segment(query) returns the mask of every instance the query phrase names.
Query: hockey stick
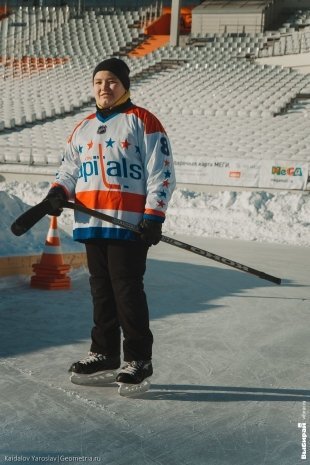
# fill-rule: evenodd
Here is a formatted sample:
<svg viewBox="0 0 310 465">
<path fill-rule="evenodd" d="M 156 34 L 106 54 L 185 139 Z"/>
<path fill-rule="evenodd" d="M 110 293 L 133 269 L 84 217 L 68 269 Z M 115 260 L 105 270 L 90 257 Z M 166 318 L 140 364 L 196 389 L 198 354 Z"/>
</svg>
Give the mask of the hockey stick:
<svg viewBox="0 0 310 465">
<path fill-rule="evenodd" d="M 47 214 L 50 207 L 50 204 L 45 199 L 38 204 L 30 208 L 16 219 L 11 226 L 11 230 L 14 235 L 19 236 L 23 235 L 25 233 L 30 229 L 40 220 Z"/>
<path fill-rule="evenodd" d="M 199 248 L 166 236 L 162 234 L 161 241 L 208 258 L 223 264 L 254 275 L 258 277 L 272 282 L 276 284 L 281 284 L 281 279 L 239 263 Z M 45 199 L 42 202 L 30 208 L 14 221 L 14 222 L 11 226 L 11 230 L 16 236 L 20 236 L 27 232 L 32 227 L 41 219 L 46 215 L 50 205 Z M 137 226 L 122 220 L 110 216 L 92 209 L 87 208 L 82 205 L 70 202 L 66 202 L 63 206 L 66 208 L 72 209 L 111 223 L 140 234 L 140 230 Z"/>
<path fill-rule="evenodd" d="M 244 265 L 234 261 L 212 253 L 189 244 L 177 240 L 168 236 L 162 235 L 161 237 L 161 241 L 169 244 L 211 259 L 223 264 L 254 275 L 258 277 L 272 282 L 279 285 L 281 284 L 281 279 Z M 64 203 L 64 208 L 69 208 L 105 221 L 106 221 L 134 232 L 140 234 L 141 232 L 137 226 L 127 222 L 88 208 L 80 204 L 69 202 Z"/>
</svg>

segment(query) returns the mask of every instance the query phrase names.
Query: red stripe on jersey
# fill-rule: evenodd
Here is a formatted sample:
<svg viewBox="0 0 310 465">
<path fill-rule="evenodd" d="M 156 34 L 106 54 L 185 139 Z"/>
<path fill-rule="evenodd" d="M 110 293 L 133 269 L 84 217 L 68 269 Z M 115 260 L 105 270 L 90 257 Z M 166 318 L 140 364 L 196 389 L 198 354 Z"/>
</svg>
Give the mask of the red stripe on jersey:
<svg viewBox="0 0 310 465">
<path fill-rule="evenodd" d="M 103 151 L 102 144 L 99 143 L 98 145 L 99 153 L 100 164 L 101 168 L 102 178 L 104 186 L 108 189 L 120 189 L 120 185 L 118 184 L 112 184 L 107 182 L 105 174 L 104 161 L 103 163 L 104 156 Z"/>
<path fill-rule="evenodd" d="M 147 110 L 143 108 L 135 106 L 125 111 L 126 114 L 133 114 L 142 121 L 144 125 L 144 129 L 146 134 L 150 134 L 160 132 L 164 134 L 166 134 L 166 132 L 159 120 L 151 113 Z"/>
<path fill-rule="evenodd" d="M 94 113 L 90 115 L 85 118 L 79 123 L 77 124 L 72 133 L 69 137 L 68 139 L 68 143 L 71 143 L 73 136 L 76 130 L 81 126 L 84 121 L 94 119 L 96 117 L 96 113 Z"/>
<path fill-rule="evenodd" d="M 99 191 L 96 190 L 92 191 L 88 191 L 80 192 L 76 193 L 76 202 L 81 204 L 89 208 L 107 210 L 124 211 L 140 213 L 144 213 L 145 203 L 146 196 L 144 195 L 115 191 Z"/>
<path fill-rule="evenodd" d="M 144 213 L 149 215 L 153 215 L 163 217 L 165 217 L 165 213 L 157 210 L 151 209 L 146 209 Z"/>
<path fill-rule="evenodd" d="M 61 187 L 64 191 L 69 199 L 70 196 L 70 193 L 69 192 L 65 186 L 56 182 L 52 183 L 51 187 Z"/>
</svg>

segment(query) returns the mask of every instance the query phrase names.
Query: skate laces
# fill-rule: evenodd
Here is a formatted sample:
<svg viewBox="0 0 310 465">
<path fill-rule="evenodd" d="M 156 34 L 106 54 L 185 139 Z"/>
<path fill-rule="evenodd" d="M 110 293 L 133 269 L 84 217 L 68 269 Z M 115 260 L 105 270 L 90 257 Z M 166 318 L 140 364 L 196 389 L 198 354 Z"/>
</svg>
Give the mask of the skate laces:
<svg viewBox="0 0 310 465">
<path fill-rule="evenodd" d="M 104 357 L 102 354 L 92 353 L 94 352 L 89 352 L 87 357 L 86 357 L 78 362 L 81 364 L 86 365 L 93 362 L 104 359 Z"/>
<path fill-rule="evenodd" d="M 121 369 L 121 373 L 127 373 L 131 375 L 134 375 L 138 370 L 144 366 L 146 362 L 144 361 L 133 361 L 131 362 L 127 362 L 127 365 L 125 366 Z"/>
</svg>

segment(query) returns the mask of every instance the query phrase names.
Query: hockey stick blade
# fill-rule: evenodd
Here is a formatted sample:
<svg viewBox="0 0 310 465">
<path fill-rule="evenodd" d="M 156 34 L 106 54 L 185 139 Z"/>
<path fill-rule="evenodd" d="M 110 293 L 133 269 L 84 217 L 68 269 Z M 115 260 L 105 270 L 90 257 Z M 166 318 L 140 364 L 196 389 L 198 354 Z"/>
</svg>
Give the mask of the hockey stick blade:
<svg viewBox="0 0 310 465">
<path fill-rule="evenodd" d="M 163 235 L 162 234 L 161 241 L 174 246 L 205 257 L 244 272 L 252 274 L 262 279 L 264 279 L 279 285 L 281 284 L 281 279 L 247 266 L 226 258 L 191 245 Z M 137 226 L 127 222 L 88 208 L 82 205 L 69 202 L 64 203 L 64 208 L 69 208 L 94 217 L 100 219 L 132 231 L 140 235 L 140 231 Z"/>
<path fill-rule="evenodd" d="M 38 204 L 32 207 L 25 212 L 17 218 L 11 226 L 11 230 L 14 235 L 19 236 L 23 235 L 30 229 L 47 214 L 47 212 L 49 205 L 46 201 L 43 201 Z"/>
</svg>

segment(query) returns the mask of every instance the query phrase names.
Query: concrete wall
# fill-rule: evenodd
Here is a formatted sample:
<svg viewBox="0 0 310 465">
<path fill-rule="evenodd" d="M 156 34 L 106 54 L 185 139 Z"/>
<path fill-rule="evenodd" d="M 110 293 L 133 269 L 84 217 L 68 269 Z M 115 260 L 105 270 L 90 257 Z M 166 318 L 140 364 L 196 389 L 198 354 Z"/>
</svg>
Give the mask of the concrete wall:
<svg viewBox="0 0 310 465">
<path fill-rule="evenodd" d="M 283 0 L 274 0 L 271 2 L 261 0 L 259 1 L 239 2 L 235 3 L 231 1 L 221 1 L 213 3 L 207 0 L 192 10 L 192 33 L 196 34 L 219 33 L 259 33 L 270 27 L 279 13 L 279 5 L 281 5 Z"/>
<path fill-rule="evenodd" d="M 236 13 L 231 11 L 226 12 L 224 7 L 222 12 L 212 11 L 212 5 L 208 4 L 203 12 L 202 4 L 192 11 L 192 33 L 198 33 L 202 34 L 213 33 L 224 33 L 222 32 L 235 33 L 241 32 L 250 33 L 255 33 L 267 30 L 277 29 L 283 23 L 289 12 L 298 9 L 310 9 L 310 0 L 274 0 L 261 9 L 261 12 L 247 9 L 246 3 L 243 9 L 236 5 Z M 230 9 L 234 6 L 232 2 Z M 248 4 L 251 8 L 251 3 Z"/>
<path fill-rule="evenodd" d="M 210 33 L 257 33 L 262 31 L 264 22 L 264 18 L 262 14 L 211 14 L 206 13 L 204 14 L 192 14 L 192 33 L 199 33 L 203 34 Z"/>
</svg>

